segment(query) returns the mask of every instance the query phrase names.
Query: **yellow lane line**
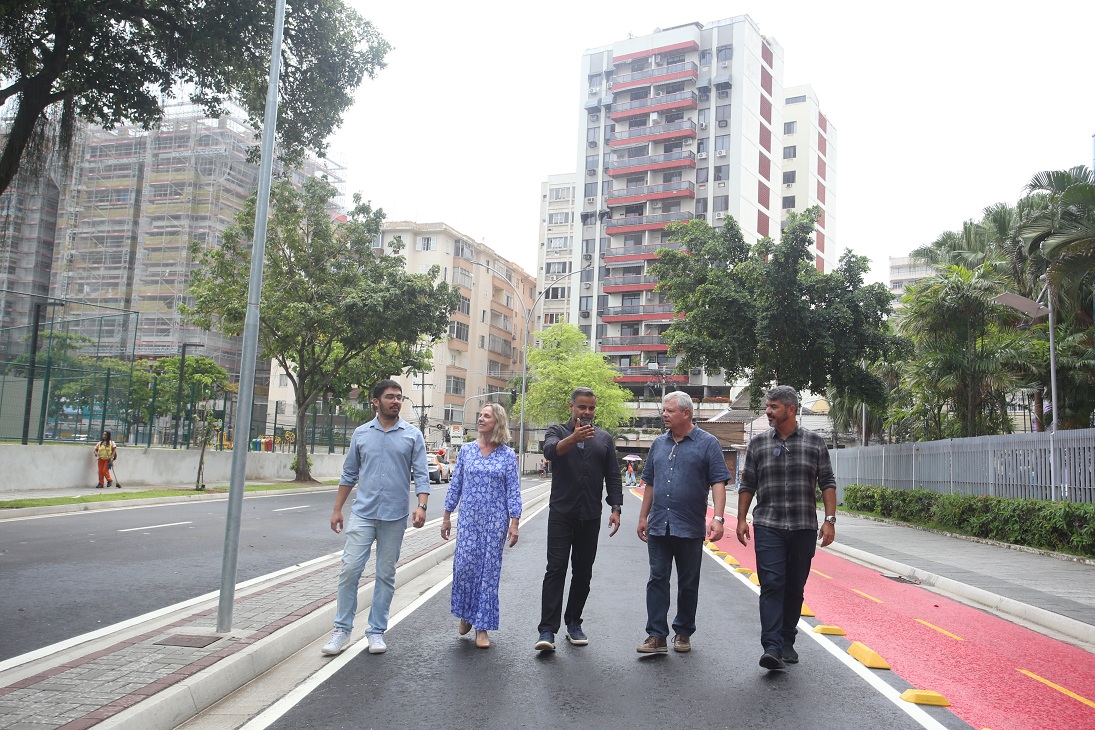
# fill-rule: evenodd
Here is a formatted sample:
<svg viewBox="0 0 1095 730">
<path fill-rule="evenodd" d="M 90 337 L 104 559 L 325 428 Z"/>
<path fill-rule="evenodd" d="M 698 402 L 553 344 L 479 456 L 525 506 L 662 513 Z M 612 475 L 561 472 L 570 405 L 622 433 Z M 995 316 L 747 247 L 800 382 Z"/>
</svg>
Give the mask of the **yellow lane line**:
<svg viewBox="0 0 1095 730">
<path fill-rule="evenodd" d="M 921 619 L 914 619 L 919 623 L 958 641 L 964 641 L 964 639 L 937 626 Z"/>
<path fill-rule="evenodd" d="M 867 599 L 880 604 L 885 602 L 881 600 L 863 592 L 854 589 L 850 589 L 855 593 Z"/>
<path fill-rule="evenodd" d="M 832 577 L 831 576 L 824 573 L 815 569 L 811 568 L 811 572 L 828 579 L 832 579 Z"/>
<path fill-rule="evenodd" d="M 1018 669 L 1018 671 L 1086 705 L 1095 709 L 1095 702 L 1085 698 L 1029 671 L 1022 669 Z"/>
</svg>

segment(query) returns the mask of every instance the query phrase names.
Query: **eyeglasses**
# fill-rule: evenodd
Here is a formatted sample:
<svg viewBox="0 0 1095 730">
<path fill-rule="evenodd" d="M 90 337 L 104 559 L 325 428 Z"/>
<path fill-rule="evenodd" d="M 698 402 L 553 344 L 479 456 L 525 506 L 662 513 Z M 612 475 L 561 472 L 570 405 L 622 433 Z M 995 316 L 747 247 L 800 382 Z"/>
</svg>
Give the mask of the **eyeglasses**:
<svg viewBox="0 0 1095 730">
<path fill-rule="evenodd" d="M 668 457 L 668 460 L 671 461 L 674 459 L 675 455 L 675 451 L 677 447 L 678 444 L 675 442 Z"/>
<path fill-rule="evenodd" d="M 775 447 L 773 451 L 773 455 L 777 457 L 780 456 L 781 452 L 786 449 L 786 441 L 779 441 Z"/>
</svg>

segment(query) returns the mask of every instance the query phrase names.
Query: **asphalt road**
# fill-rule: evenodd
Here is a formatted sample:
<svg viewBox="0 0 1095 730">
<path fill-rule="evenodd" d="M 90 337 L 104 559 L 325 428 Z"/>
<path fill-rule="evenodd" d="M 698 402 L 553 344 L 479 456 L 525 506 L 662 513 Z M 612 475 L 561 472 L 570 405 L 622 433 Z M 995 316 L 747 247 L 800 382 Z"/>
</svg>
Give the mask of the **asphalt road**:
<svg viewBox="0 0 1095 730">
<path fill-rule="evenodd" d="M 388 654 L 360 653 L 270 726 L 287 730 L 311 728 L 469 727 L 480 728 L 750 727 L 843 728 L 864 727 L 907 728 L 920 726 L 907 714 L 885 698 L 819 644 L 804 635 L 797 644 L 802 663 L 782 673 L 768 673 L 757 665 L 761 653 L 756 595 L 713 559 L 704 557 L 696 635 L 691 654 L 638 655 L 634 648 L 644 639 L 646 550 L 634 533 L 636 500 L 627 500 L 623 527 L 613 539 L 603 534 L 585 621 L 589 647 L 571 647 L 560 635 L 554 655 L 534 652 L 544 558 L 546 511 L 522 526 L 519 544 L 505 553 L 501 591 L 501 629 L 492 633 L 492 648 L 476 650 L 470 637 L 457 637 L 456 620 L 449 613 L 450 590 L 442 590 L 387 633 Z M 968 727 L 952 714 L 937 708 L 931 715 L 948 728 Z M 354 638 L 362 641 L 359 625 Z"/>
<path fill-rule="evenodd" d="M 113 509 L 0 521 L 0 661 L 220 589 L 227 500 L 219 500 L 137 507 L 131 504 Z M 236 582 L 247 580 L 341 550 L 345 541 L 328 527 L 336 488 L 302 494 L 276 494 L 268 496 L 244 496 Z M 447 485 L 433 485 L 431 512 L 439 514 Z M 409 505 L 416 506 L 418 497 L 408 494 Z"/>
</svg>

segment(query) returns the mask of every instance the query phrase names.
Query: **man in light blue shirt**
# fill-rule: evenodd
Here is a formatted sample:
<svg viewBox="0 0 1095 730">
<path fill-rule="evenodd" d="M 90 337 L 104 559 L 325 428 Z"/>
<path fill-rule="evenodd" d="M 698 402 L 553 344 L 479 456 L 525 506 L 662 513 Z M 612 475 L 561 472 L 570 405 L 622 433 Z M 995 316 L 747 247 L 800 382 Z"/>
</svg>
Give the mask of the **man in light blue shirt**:
<svg viewBox="0 0 1095 730">
<path fill-rule="evenodd" d="M 331 638 L 321 651 L 325 655 L 340 654 L 349 641 L 357 608 L 358 584 L 374 543 L 376 547 L 376 567 L 372 601 L 366 633 L 369 653 L 380 654 L 388 650 L 384 638 L 395 587 L 396 567 L 408 517 L 408 490 L 412 473 L 418 502 L 411 521 L 416 529 L 425 524 L 427 502 L 430 491 L 425 443 L 421 432 L 399 417 L 403 399 L 401 386 L 395 380 L 381 380 L 372 389 L 372 404 L 377 417 L 355 430 L 348 450 L 330 524 L 335 533 L 343 532 L 343 507 L 354 485 L 358 487 L 345 530 L 346 541 L 339 580 L 336 615 Z"/>
</svg>

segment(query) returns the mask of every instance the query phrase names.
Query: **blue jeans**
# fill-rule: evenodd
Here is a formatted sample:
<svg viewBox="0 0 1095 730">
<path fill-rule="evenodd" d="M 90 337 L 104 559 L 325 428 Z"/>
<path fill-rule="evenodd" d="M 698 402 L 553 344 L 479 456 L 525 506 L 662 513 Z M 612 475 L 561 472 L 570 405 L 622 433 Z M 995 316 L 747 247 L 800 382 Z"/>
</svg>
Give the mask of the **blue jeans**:
<svg viewBox="0 0 1095 730">
<path fill-rule="evenodd" d="M 753 531 L 760 590 L 759 608 L 761 625 L 761 642 L 764 650 L 780 654 L 785 647 L 793 646 L 801 613 L 805 585 L 816 548 L 817 531 L 812 529 L 800 530 L 784 530 L 755 525 Z"/>
<path fill-rule="evenodd" d="M 395 588 L 396 567 L 407 522 L 406 517 L 398 520 L 378 520 L 361 518 L 351 512 L 344 533 L 346 540 L 339 578 L 335 627 L 350 632 L 357 612 L 358 585 L 375 541 L 376 547 L 375 576 L 369 622 L 366 634 L 382 634 L 386 631 L 390 607 Z"/>
<path fill-rule="evenodd" d="M 703 538 L 683 538 L 671 536 L 647 535 L 649 565 L 650 569 L 646 596 L 648 619 L 646 627 L 647 635 L 664 639 L 668 637 L 669 631 L 667 616 L 670 605 L 670 578 L 674 562 L 677 569 L 677 613 L 672 626 L 674 633 L 690 636 L 696 631 L 695 621 L 698 602 L 698 592 L 703 546 Z"/>
</svg>

